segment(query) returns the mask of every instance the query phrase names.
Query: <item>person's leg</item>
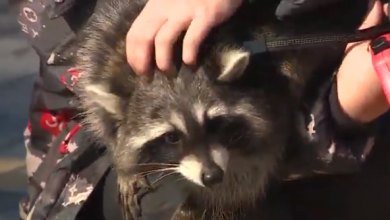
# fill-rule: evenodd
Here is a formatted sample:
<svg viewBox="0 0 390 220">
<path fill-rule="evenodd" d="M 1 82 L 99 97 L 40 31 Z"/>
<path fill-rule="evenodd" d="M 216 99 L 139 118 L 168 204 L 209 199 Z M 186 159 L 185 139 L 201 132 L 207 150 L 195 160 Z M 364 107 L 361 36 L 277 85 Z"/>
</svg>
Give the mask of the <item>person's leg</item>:
<svg viewBox="0 0 390 220">
<path fill-rule="evenodd" d="M 380 220 L 385 220 L 390 219 L 390 210 L 387 205 L 390 204 L 390 147 L 389 127 L 390 119 L 388 114 L 382 121 L 387 128 L 381 129 L 381 134 L 367 160 L 359 173 L 353 175 L 318 178 L 291 183 L 286 184 L 285 194 L 290 196 L 290 202 L 293 208 L 294 214 L 294 220 L 333 220 L 337 219 L 348 220 L 367 220 L 371 219 Z"/>
</svg>

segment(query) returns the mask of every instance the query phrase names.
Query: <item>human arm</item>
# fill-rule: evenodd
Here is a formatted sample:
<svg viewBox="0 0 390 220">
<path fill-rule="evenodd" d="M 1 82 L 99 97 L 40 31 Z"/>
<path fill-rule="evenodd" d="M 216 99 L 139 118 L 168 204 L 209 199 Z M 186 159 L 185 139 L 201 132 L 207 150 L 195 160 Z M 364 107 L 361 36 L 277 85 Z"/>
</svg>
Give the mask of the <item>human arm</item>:
<svg viewBox="0 0 390 220">
<path fill-rule="evenodd" d="M 185 64 L 195 64 L 199 46 L 212 28 L 217 25 L 228 19 L 245 0 L 149 0 L 129 31 L 127 35 L 126 46 L 127 59 L 129 63 L 138 74 L 146 74 L 154 57 L 156 65 L 161 71 L 169 71 L 171 67 L 172 53 L 172 46 L 183 31 L 187 31 L 184 38 L 182 59 Z M 276 12 L 276 16 L 283 18 L 320 7 L 341 0 L 329 0 L 325 1 L 319 0 L 282 0 L 278 6 Z M 264 0 L 246 0 L 249 1 L 266 1 Z"/>
<path fill-rule="evenodd" d="M 346 56 L 337 74 L 337 93 L 339 102 L 341 107 L 350 118 L 358 123 L 366 124 L 372 121 L 388 110 L 388 105 L 387 101 L 377 77 L 373 66 L 371 62 L 371 57 L 369 47 L 369 41 L 357 43 L 347 45 L 347 49 Z M 382 18 L 382 11 L 387 12 L 387 5 L 383 8 L 380 2 L 376 1 L 372 8 L 371 12 L 361 27 L 361 29 L 367 28 L 379 24 Z"/>
<path fill-rule="evenodd" d="M 304 153 L 312 153 L 307 157 L 310 162 L 303 163 L 295 173 L 300 173 L 300 177 L 310 176 L 316 173 L 325 173 L 329 174 L 348 173 L 358 171 L 370 152 L 375 143 L 378 141 L 378 134 L 382 128 L 380 125 L 380 116 L 386 112 L 388 108 L 388 104 L 385 98 L 371 62 L 371 57 L 369 49 L 369 42 L 358 42 L 360 43 L 347 45 L 346 54 L 342 63 L 331 82 L 321 86 L 322 90 L 313 104 L 309 107 L 308 111 L 310 116 L 306 124 L 308 126 L 307 131 L 312 137 L 312 141 L 311 148 L 300 150 Z M 382 6 L 378 1 L 373 6 L 364 23 L 360 28 L 367 28 L 380 23 L 382 16 Z"/>
</svg>

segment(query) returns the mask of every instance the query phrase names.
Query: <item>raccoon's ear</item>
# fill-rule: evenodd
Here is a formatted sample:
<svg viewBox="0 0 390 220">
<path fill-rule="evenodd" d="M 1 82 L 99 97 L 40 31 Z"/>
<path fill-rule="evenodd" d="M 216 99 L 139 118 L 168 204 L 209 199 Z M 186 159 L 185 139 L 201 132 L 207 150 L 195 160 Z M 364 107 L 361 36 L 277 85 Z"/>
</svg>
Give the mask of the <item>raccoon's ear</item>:
<svg viewBox="0 0 390 220">
<path fill-rule="evenodd" d="M 90 102 L 94 103 L 105 109 L 108 112 L 115 115 L 116 116 L 120 115 L 120 105 L 119 107 L 120 102 L 119 97 L 113 94 L 108 92 L 107 89 L 102 86 L 96 85 L 90 85 L 85 87 L 85 91 L 87 94 Z"/>
<path fill-rule="evenodd" d="M 221 60 L 220 60 L 222 68 L 222 72 L 220 76 L 219 74 L 218 81 L 226 82 L 229 82 L 234 80 L 240 78 L 243 73 L 248 65 L 250 60 L 250 52 L 239 49 L 232 49 L 230 50 L 224 51 L 221 56 Z"/>
</svg>

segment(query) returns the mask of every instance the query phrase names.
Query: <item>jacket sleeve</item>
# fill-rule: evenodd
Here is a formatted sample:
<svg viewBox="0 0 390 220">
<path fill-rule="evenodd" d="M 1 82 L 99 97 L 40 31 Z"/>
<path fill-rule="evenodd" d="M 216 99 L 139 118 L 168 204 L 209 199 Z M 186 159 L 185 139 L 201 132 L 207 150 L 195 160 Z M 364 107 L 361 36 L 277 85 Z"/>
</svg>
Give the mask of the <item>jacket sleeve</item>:
<svg viewBox="0 0 390 220">
<path fill-rule="evenodd" d="M 39 57 L 39 73 L 33 87 L 29 110 L 29 118 L 28 125 L 24 132 L 26 152 L 26 164 L 28 180 L 28 187 L 26 191 L 26 197 L 21 200 L 19 204 L 21 219 L 26 219 L 31 210 L 39 210 L 35 204 L 45 186 L 53 187 L 49 184 L 46 184 L 47 176 L 51 173 L 44 170 L 47 169 L 46 162 L 53 159 L 52 155 L 48 154 L 55 142 L 54 140 L 59 140 L 60 133 L 67 129 L 73 113 L 77 106 L 77 100 L 72 94 L 69 89 L 77 77 L 70 69 L 73 67 L 72 58 L 77 48 L 74 45 L 76 38 L 76 34 L 90 17 L 98 1 L 103 2 L 106 0 L 85 0 L 81 1 L 71 0 L 56 1 L 56 0 L 37 1 L 19 0 L 21 1 L 8 0 L 9 9 L 14 13 L 22 31 Z M 46 209 L 47 214 L 51 209 Z"/>
<path fill-rule="evenodd" d="M 321 7 L 327 4 L 331 4 L 338 1 L 342 1 L 340 0 L 325 0 L 327 1 L 319 0 L 281 0 L 276 10 L 275 14 L 278 18 L 283 19 L 289 16 L 291 16 L 306 12 L 316 8 Z"/>
</svg>

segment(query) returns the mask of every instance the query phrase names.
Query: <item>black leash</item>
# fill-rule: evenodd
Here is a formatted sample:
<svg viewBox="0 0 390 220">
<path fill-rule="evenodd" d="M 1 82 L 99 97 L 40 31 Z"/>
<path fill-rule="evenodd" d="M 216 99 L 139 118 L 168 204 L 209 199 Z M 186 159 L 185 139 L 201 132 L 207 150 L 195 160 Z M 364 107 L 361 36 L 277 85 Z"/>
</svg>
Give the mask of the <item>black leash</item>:
<svg viewBox="0 0 390 220">
<path fill-rule="evenodd" d="M 264 35 L 261 39 L 243 42 L 243 47 L 250 51 L 253 55 L 262 54 L 268 52 L 273 52 L 300 49 L 304 47 L 310 47 L 317 46 L 322 44 L 331 43 L 349 43 L 375 39 L 384 34 L 390 33 L 390 24 L 381 24 L 383 25 L 373 26 L 373 27 L 361 30 L 358 30 L 352 33 L 344 33 L 336 34 L 338 33 L 326 34 L 313 34 L 301 35 L 294 37 L 277 37 Z"/>
</svg>

